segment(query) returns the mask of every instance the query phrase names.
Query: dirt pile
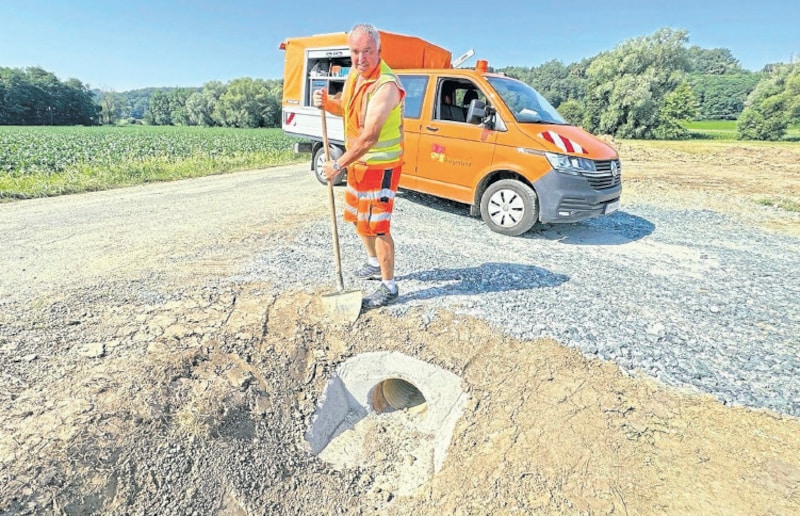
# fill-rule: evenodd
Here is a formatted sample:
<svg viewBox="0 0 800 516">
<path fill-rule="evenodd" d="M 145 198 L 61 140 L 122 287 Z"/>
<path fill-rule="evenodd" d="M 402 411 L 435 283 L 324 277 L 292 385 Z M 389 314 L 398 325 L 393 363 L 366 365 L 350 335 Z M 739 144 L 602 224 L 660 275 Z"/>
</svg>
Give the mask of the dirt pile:
<svg viewBox="0 0 800 516">
<path fill-rule="evenodd" d="M 498 335 L 484 323 L 443 313 L 433 320 L 411 313 L 400 321 L 376 311 L 363 316 L 352 328 L 333 327 L 324 320 L 317 296 L 305 293 L 273 296 L 266 285 L 170 289 L 170 296 L 117 286 L 105 292 L 82 292 L 49 302 L 8 325 L 1 350 L 14 365 L 3 373 L 5 390 L 0 443 L 0 507 L 4 513 L 218 513 L 227 514 L 359 512 L 409 513 L 511 511 L 558 513 L 793 513 L 800 507 L 800 423 L 771 413 L 724 407 L 708 397 L 666 389 L 644 378 L 625 377 L 611 364 L 587 359 L 550 341 L 522 342 Z M 414 432 L 414 414 L 398 412 L 372 416 L 327 455 L 337 454 L 336 464 L 310 454 L 303 438 L 320 396 L 337 365 L 351 356 L 378 349 L 402 352 L 461 375 L 470 395 L 441 471 L 432 478 L 420 436 Z"/>
</svg>

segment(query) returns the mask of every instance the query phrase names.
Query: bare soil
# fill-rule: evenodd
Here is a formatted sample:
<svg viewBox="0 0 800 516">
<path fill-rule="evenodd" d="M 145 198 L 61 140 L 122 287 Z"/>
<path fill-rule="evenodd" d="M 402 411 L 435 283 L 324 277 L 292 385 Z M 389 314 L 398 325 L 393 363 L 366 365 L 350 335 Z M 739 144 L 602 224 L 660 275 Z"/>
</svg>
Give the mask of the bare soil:
<svg viewBox="0 0 800 516">
<path fill-rule="evenodd" d="M 646 377 L 624 375 L 613 363 L 590 359 L 551 340 L 521 341 L 500 334 L 481 321 L 442 312 L 432 320 L 413 310 L 399 319 L 379 310 L 363 314 L 353 326 L 335 325 L 323 316 L 317 292 L 274 292 L 270 284 L 227 280 L 265 240 L 285 238 L 287 218 L 326 217 L 323 193 L 303 166 L 0 206 L 3 273 L 0 290 L 0 514 L 436 514 L 800 514 L 800 420 L 767 411 L 724 406 L 708 395 L 668 388 Z M 308 453 L 304 435 L 324 388 L 337 366 L 351 356 L 368 351 L 398 351 L 459 374 L 469 397 L 440 472 L 416 468 L 412 433 L 397 411 L 371 419 L 355 465 L 336 467 Z M 750 146 L 726 143 L 662 145 L 613 141 L 622 154 L 625 185 L 623 202 L 708 209 L 727 213 L 771 231 L 800 237 L 799 214 L 759 204 L 766 198 L 800 201 L 800 146 Z M 404 471 L 420 475 L 417 484 L 392 482 Z"/>
</svg>

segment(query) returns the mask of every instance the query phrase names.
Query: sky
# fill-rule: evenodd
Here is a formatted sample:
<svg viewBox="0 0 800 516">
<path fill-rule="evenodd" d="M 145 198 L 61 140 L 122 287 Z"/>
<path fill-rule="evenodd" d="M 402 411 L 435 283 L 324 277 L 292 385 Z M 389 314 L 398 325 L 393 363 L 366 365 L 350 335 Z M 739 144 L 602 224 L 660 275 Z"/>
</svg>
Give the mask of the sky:
<svg viewBox="0 0 800 516">
<path fill-rule="evenodd" d="M 800 56 L 800 3 L 787 0 L 763 0 L 754 4 L 731 0 L 652 0 L 561 1 L 511 0 L 493 2 L 416 0 L 397 2 L 362 1 L 191 0 L 0 0 L 0 67 L 19 68 L 38 66 L 64 80 L 75 78 L 93 88 L 119 92 L 148 87 L 199 87 L 210 81 L 228 82 L 237 78 L 282 79 L 284 54 L 278 46 L 286 38 L 347 31 L 356 23 L 371 23 L 381 30 L 417 36 L 450 50 L 454 58 L 473 48 L 475 55 L 464 65 L 474 65 L 476 59 L 486 59 L 492 67 L 520 66 L 533 67 L 555 59 L 567 65 L 612 49 L 627 40 L 652 34 L 662 27 L 688 30 L 688 46 L 729 49 L 744 68 L 756 72 L 769 63 L 796 61 Z"/>
</svg>

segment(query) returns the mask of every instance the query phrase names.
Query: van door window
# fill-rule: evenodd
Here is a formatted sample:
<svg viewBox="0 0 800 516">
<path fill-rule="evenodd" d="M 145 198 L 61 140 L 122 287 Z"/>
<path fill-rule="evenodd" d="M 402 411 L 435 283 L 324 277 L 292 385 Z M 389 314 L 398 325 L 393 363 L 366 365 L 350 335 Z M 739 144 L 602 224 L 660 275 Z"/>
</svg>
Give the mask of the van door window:
<svg viewBox="0 0 800 516">
<path fill-rule="evenodd" d="M 466 114 L 471 100 L 478 99 L 485 101 L 486 97 L 475 84 L 468 80 L 462 79 L 444 79 L 440 81 L 437 100 L 435 118 L 441 120 L 466 123 Z"/>
<path fill-rule="evenodd" d="M 418 119 L 421 115 L 421 110 L 425 92 L 427 88 L 428 80 L 428 76 L 404 75 L 397 75 L 406 93 L 404 101 L 404 109 L 403 116 L 406 118 Z"/>
</svg>

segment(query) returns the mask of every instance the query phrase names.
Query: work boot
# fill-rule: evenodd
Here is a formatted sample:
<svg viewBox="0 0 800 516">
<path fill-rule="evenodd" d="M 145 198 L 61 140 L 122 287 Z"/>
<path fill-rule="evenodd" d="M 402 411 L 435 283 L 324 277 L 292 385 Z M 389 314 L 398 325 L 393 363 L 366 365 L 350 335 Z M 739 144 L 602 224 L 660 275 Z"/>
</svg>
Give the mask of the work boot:
<svg viewBox="0 0 800 516">
<path fill-rule="evenodd" d="M 353 272 L 353 274 L 356 278 L 365 280 L 372 279 L 381 279 L 381 271 L 380 266 L 373 266 L 368 263 L 366 263 L 358 269 Z"/>
<path fill-rule="evenodd" d="M 385 306 L 395 301 L 398 297 L 399 293 L 399 289 L 396 288 L 393 293 L 385 284 L 381 283 L 377 290 L 362 300 L 362 307 L 365 309 L 370 309 Z"/>
</svg>

